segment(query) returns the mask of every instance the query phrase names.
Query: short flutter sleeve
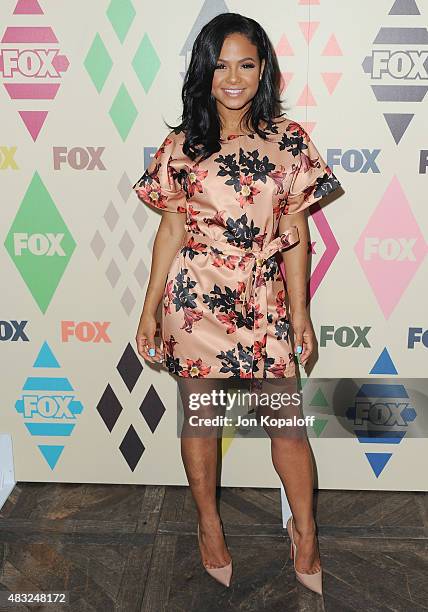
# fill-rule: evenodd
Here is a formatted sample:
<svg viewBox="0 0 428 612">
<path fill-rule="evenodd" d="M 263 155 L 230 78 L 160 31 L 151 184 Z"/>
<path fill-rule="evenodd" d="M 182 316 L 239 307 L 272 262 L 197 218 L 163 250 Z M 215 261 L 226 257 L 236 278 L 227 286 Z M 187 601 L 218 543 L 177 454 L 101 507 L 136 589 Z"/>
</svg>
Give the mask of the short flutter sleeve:
<svg viewBox="0 0 428 612">
<path fill-rule="evenodd" d="M 165 139 L 154 155 L 149 165 L 143 174 L 132 187 L 141 201 L 158 209 L 170 212 L 181 213 L 186 212 L 186 194 L 179 181 L 179 170 L 173 167 L 175 140 L 172 132 Z"/>
<path fill-rule="evenodd" d="M 306 131 L 297 123 L 298 129 L 296 133 L 300 152 L 298 159 L 297 166 L 290 187 L 287 199 L 286 214 L 291 214 L 299 212 L 338 188 L 341 185 L 339 181 L 322 157 Z"/>
</svg>

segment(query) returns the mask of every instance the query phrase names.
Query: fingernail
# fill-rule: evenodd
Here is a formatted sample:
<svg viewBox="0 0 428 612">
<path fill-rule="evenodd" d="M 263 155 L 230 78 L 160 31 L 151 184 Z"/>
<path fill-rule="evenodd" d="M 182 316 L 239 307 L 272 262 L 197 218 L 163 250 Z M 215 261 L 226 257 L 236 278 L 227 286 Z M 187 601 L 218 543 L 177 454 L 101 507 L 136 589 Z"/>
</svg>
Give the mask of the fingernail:
<svg viewBox="0 0 428 612">
<path fill-rule="evenodd" d="M 148 352 L 149 356 L 154 357 L 156 353 L 154 348 L 150 348 Z"/>
<path fill-rule="evenodd" d="M 300 345 L 298 345 L 296 350 L 298 354 L 302 353 L 302 346 Z"/>
</svg>

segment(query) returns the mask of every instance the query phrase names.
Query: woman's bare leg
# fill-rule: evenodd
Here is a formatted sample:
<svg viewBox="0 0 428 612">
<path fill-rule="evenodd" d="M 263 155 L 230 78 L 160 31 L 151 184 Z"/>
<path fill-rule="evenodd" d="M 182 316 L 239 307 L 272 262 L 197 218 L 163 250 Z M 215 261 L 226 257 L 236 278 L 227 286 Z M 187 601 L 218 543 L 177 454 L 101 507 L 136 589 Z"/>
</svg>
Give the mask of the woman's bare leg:
<svg viewBox="0 0 428 612">
<path fill-rule="evenodd" d="M 281 429 L 274 427 L 264 427 L 271 438 L 271 456 L 274 467 L 283 484 L 293 517 L 293 533 L 298 552 L 296 559 L 296 569 L 301 572 L 308 573 L 316 573 L 320 568 L 319 552 L 313 510 L 313 487 L 314 477 L 312 456 L 307 435 L 306 428 L 298 426 Z M 290 394 L 297 393 L 297 384 L 296 379 L 264 379 L 261 390 L 266 393 L 273 394 L 269 396 L 277 400 L 279 394 Z M 260 412 L 269 416 L 282 418 L 303 417 L 301 403 L 297 406 L 281 406 L 278 410 L 264 409 Z"/>
<path fill-rule="evenodd" d="M 191 394 L 200 393 L 210 393 L 221 388 L 223 383 L 218 379 L 193 380 L 181 378 L 178 382 L 183 406 L 184 418 L 181 436 L 181 455 L 194 502 L 197 510 L 200 533 L 201 549 L 203 564 L 210 568 L 226 566 L 231 558 L 226 546 L 223 535 L 216 500 L 217 460 L 217 450 L 221 433 L 221 428 L 214 426 L 190 426 L 189 417 L 194 416 L 211 418 L 217 415 L 224 415 L 224 410 L 219 406 L 209 405 L 201 406 L 195 411 L 190 408 Z"/>
</svg>

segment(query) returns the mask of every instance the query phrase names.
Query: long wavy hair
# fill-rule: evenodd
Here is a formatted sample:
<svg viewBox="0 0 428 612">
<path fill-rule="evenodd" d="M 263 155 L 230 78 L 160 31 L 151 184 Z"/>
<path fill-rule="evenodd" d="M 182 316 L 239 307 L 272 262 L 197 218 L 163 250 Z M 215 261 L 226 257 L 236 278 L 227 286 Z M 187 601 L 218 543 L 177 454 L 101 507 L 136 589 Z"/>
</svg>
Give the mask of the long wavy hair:
<svg viewBox="0 0 428 612">
<path fill-rule="evenodd" d="M 264 29 L 254 20 L 236 13 L 222 13 L 213 18 L 202 28 L 193 45 L 190 63 L 185 75 L 181 96 L 183 105 L 182 122 L 177 126 L 171 126 L 165 122 L 169 129 L 186 134 L 182 152 L 194 161 L 197 157 L 204 159 L 221 149 L 220 139 L 221 127 L 215 99 L 211 92 L 214 72 L 225 38 L 232 33 L 239 33 L 246 36 L 257 48 L 260 61 L 265 60 L 264 70 L 256 94 L 252 100 L 250 107 L 243 117 L 243 124 L 250 132 L 250 118 L 252 128 L 260 137 L 266 138 L 260 126 L 262 119 L 269 124 L 275 118 L 285 114 L 282 110 L 282 102 L 280 97 L 281 75 L 275 51 Z"/>
</svg>

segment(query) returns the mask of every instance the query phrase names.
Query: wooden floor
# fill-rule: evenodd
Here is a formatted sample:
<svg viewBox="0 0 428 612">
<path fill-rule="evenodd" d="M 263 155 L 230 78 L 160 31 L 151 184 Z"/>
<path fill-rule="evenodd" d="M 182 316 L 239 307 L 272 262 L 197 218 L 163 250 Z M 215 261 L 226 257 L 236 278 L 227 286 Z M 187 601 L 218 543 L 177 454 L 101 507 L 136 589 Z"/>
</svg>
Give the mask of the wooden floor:
<svg viewBox="0 0 428 612">
<path fill-rule="evenodd" d="M 185 487 L 19 483 L 0 512 L 0 589 L 11 592 L 67 590 L 70 594 L 70 604 L 62 606 L 0 607 L 1 610 L 61 610 L 81 612 L 140 611 L 148 612 L 275 611 L 399 611 L 428 610 L 428 498 L 426 493 L 321 491 L 316 496 L 316 515 L 324 574 L 324 599 L 296 584 L 289 552 L 289 540 L 281 525 L 279 489 L 223 488 L 220 505 L 228 545 L 234 561 L 234 573 L 230 590 L 216 583 L 202 568 L 196 538 L 196 516 L 189 490 Z"/>
</svg>

